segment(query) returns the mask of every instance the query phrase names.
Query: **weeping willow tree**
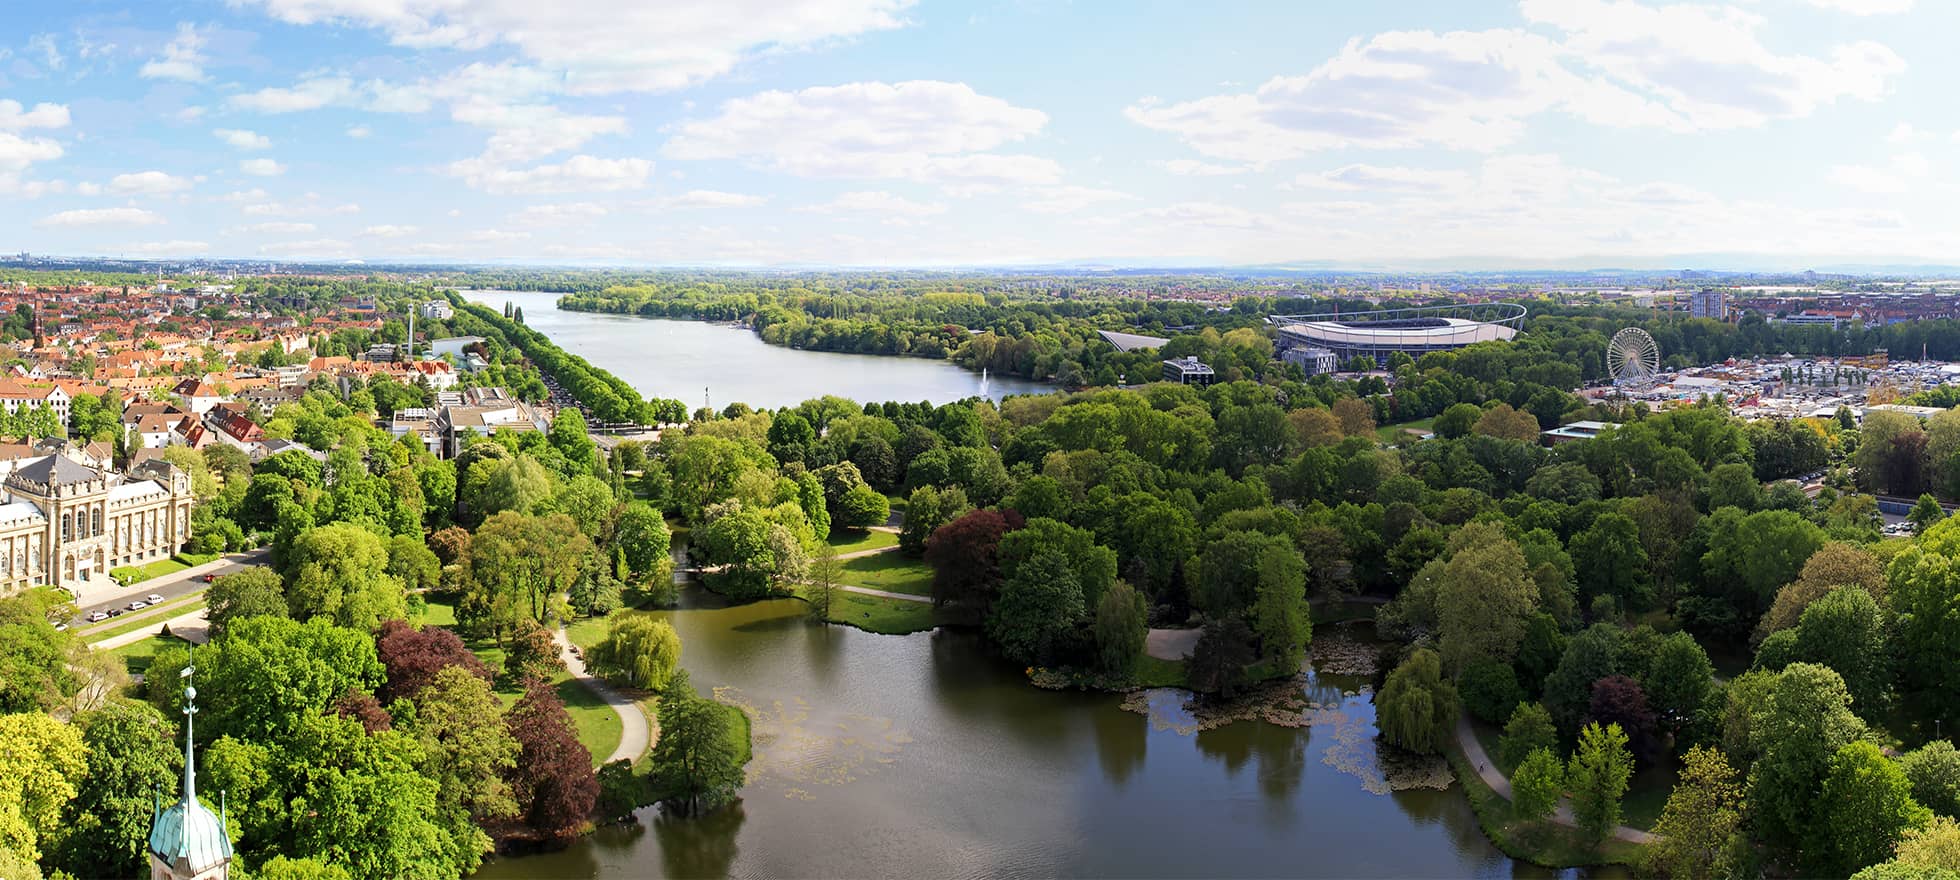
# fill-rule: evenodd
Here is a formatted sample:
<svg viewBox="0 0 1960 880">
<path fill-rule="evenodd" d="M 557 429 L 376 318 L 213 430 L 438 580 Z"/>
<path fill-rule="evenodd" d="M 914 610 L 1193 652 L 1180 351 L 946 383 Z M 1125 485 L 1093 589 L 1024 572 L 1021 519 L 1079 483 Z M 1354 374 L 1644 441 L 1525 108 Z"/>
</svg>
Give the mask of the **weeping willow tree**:
<svg viewBox="0 0 1960 880">
<path fill-rule="evenodd" d="M 1378 726 L 1384 739 L 1390 743 L 1410 751 L 1427 754 L 1439 753 L 1447 741 L 1458 712 L 1458 695 L 1453 685 L 1443 679 L 1441 659 L 1436 652 L 1420 648 L 1390 674 L 1376 700 Z"/>
<path fill-rule="evenodd" d="M 588 657 L 594 669 L 602 675 L 639 688 L 661 690 L 667 686 L 679 662 L 682 642 L 669 623 L 640 615 L 634 615 L 614 620 L 606 638 L 592 648 Z"/>
</svg>

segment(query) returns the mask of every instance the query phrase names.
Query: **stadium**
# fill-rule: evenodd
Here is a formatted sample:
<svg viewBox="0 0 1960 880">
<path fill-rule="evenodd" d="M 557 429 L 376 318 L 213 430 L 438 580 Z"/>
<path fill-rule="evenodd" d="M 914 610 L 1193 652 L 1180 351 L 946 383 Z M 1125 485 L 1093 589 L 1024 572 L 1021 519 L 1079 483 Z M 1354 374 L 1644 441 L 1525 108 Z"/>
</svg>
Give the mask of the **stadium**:
<svg viewBox="0 0 1960 880">
<path fill-rule="evenodd" d="M 1401 308 L 1342 314 L 1274 315 L 1267 320 L 1278 327 L 1277 351 L 1282 360 L 1300 363 L 1311 373 L 1327 372 L 1362 356 L 1384 366 L 1392 353 L 1401 352 L 1417 358 L 1428 352 L 1453 350 L 1481 342 L 1509 341 L 1520 332 L 1528 310 L 1520 303 L 1487 303 Z"/>
</svg>

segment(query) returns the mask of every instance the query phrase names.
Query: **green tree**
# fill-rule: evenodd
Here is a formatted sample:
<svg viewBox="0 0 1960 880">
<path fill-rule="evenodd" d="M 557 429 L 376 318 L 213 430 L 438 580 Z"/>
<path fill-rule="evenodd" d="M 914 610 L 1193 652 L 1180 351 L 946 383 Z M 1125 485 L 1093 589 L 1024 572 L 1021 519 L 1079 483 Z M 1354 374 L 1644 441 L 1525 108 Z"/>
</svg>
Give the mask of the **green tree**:
<svg viewBox="0 0 1960 880">
<path fill-rule="evenodd" d="M 1839 673 L 1852 697 L 1854 709 L 1870 716 L 1883 707 L 1890 679 L 1885 615 L 1869 593 L 1855 587 L 1842 587 L 1804 609 L 1797 628 L 1793 652 L 1796 659 L 1827 666 Z"/>
<path fill-rule="evenodd" d="M 664 688 L 678 666 L 682 647 L 679 637 L 668 622 L 641 615 L 617 617 L 610 623 L 606 637 L 588 653 L 593 669 L 603 676 L 636 688 L 658 691 Z"/>
<path fill-rule="evenodd" d="M 1647 851 L 1645 866 L 1649 872 L 1662 878 L 1736 877 L 1745 858 L 1747 843 L 1742 831 L 1745 804 L 1738 775 L 1719 750 L 1697 745 L 1682 756 L 1679 778 L 1653 830 L 1656 838 Z"/>
<path fill-rule="evenodd" d="M 586 474 L 579 474 L 558 487 L 550 505 L 558 512 L 570 516 L 585 536 L 596 540 L 608 534 L 613 526 L 613 517 L 617 500 L 610 486 L 596 477 Z"/>
<path fill-rule="evenodd" d="M 1713 687 L 1713 667 L 1706 653 L 1691 635 L 1678 631 L 1661 640 L 1643 680 L 1648 698 L 1660 721 L 1673 731 L 1680 731 L 1692 721 L 1705 704 Z"/>
<path fill-rule="evenodd" d="M 266 615 L 287 616 L 289 608 L 282 580 L 277 573 L 267 567 L 253 567 L 245 570 L 215 578 L 205 596 L 213 639 L 221 637 L 230 621 L 246 617 Z"/>
<path fill-rule="evenodd" d="M 1624 636 L 1621 630 L 1610 624 L 1601 623 L 1592 626 L 1570 639 L 1565 652 L 1545 684 L 1543 702 L 1561 731 L 1569 734 L 1577 732 L 1589 709 L 1593 685 L 1596 681 L 1621 671 Z"/>
<path fill-rule="evenodd" d="M 669 803 L 688 813 L 699 813 L 727 802 L 741 786 L 743 753 L 747 751 L 740 739 L 744 731 L 733 724 L 726 708 L 695 694 L 684 671 L 674 677 L 659 704 L 661 734 L 650 757 L 652 772 Z"/>
<path fill-rule="evenodd" d="M 1899 763 L 1911 784 L 1913 800 L 1941 815 L 1951 817 L 1960 814 L 1960 754 L 1948 740 L 1934 740 L 1904 755 Z"/>
<path fill-rule="evenodd" d="M 146 847 L 157 791 L 170 790 L 181 773 L 181 745 L 172 741 L 172 730 L 158 711 L 144 703 L 113 699 L 101 708 L 73 718 L 87 752 L 88 771 L 78 780 L 76 797 L 66 804 L 47 856 L 50 865 L 80 877 L 137 876 L 147 868 Z"/>
<path fill-rule="evenodd" d="M 1558 745 L 1558 733 L 1550 715 L 1540 703 L 1518 703 L 1509 718 L 1499 741 L 1500 760 L 1507 766 L 1518 766 L 1531 752 L 1541 749 L 1552 749 Z"/>
<path fill-rule="evenodd" d="M 1822 787 L 1818 828 L 1806 844 L 1806 849 L 1815 848 L 1816 854 L 1805 861 L 1821 873 L 1843 877 L 1888 858 L 1905 830 L 1926 826 L 1933 814 L 1912 800 L 1907 775 L 1871 742 L 1855 741 L 1840 747 L 1833 757 Z"/>
<path fill-rule="evenodd" d="M 592 547 L 573 521 L 564 515 L 532 516 L 506 511 L 488 518 L 471 539 L 469 550 L 471 584 L 458 608 L 459 623 L 484 630 L 502 640 L 524 621 L 542 621 L 549 616 L 554 602 L 570 590 L 583 572 L 583 561 Z"/>
<path fill-rule="evenodd" d="M 311 858 L 296 859 L 285 856 L 275 856 L 257 867 L 254 876 L 261 880 L 354 880 L 344 867 Z"/>
<path fill-rule="evenodd" d="M 57 831 L 65 805 L 75 798 L 87 768 L 87 748 L 78 729 L 37 712 L 0 715 L 0 851 L 11 850 L 29 861 L 40 858 L 39 840 Z"/>
<path fill-rule="evenodd" d="M 503 723 L 501 703 L 484 679 L 457 665 L 439 670 L 432 682 L 413 695 L 415 709 L 409 732 L 421 743 L 420 772 L 438 783 L 437 799 L 439 820 L 453 840 L 473 842 L 471 848 L 478 855 L 490 851 L 493 841 L 479 829 L 482 824 L 515 816 L 519 808 L 504 775 L 515 765 L 520 750 Z"/>
<path fill-rule="evenodd" d="M 434 589 L 440 584 L 441 562 L 419 534 L 417 535 L 397 535 L 389 540 L 387 547 L 388 558 L 387 572 L 401 581 L 406 589 L 416 591 L 425 591 Z"/>
<path fill-rule="evenodd" d="M 842 564 L 834 550 L 827 543 L 820 552 L 811 559 L 805 592 L 811 616 L 818 621 L 828 621 L 831 617 L 834 594 L 843 576 Z"/>
<path fill-rule="evenodd" d="M 1887 567 L 1890 601 L 1897 623 L 1892 642 L 1901 676 L 1902 689 L 1921 712 L 1934 717 L 1960 717 L 1960 690 L 1951 685 L 1960 679 L 1960 563 L 1960 519 L 1949 519 L 1933 527 L 1912 546 L 1899 553 Z"/>
<path fill-rule="evenodd" d="M 1511 778 L 1513 795 L 1512 806 L 1514 816 L 1529 821 L 1539 821 L 1548 817 L 1556 810 L 1565 782 L 1565 771 L 1558 757 L 1551 748 L 1539 748 L 1532 751 L 1518 766 Z"/>
<path fill-rule="evenodd" d="M 1454 552 L 1446 563 L 1436 599 L 1440 629 L 1439 652 L 1447 668 L 1459 672 L 1483 660 L 1509 664 L 1514 658 L 1536 604 L 1538 588 L 1528 576 L 1524 558 L 1518 546 L 1496 530 L 1468 525 L 1458 536 L 1476 531 L 1485 533 Z"/>
<path fill-rule="evenodd" d="M 954 520 L 972 509 L 963 490 L 959 487 L 938 488 L 931 486 L 923 486 L 911 492 L 905 509 L 899 544 L 901 550 L 915 556 L 923 554 L 928 540 L 939 527 Z"/>
<path fill-rule="evenodd" d="M 1147 609 L 1145 599 L 1126 582 L 1120 580 L 1113 583 L 1098 602 L 1094 624 L 1094 633 L 1100 669 L 1114 675 L 1127 676 L 1133 669 L 1138 656 L 1143 650 L 1147 636 Z"/>
<path fill-rule="evenodd" d="M 401 618 L 406 614 L 405 593 L 401 580 L 387 572 L 388 554 L 385 540 L 366 529 L 350 523 L 335 523 L 314 528 L 298 535 L 285 561 L 287 572 L 286 595 L 289 611 L 294 618 L 304 620 L 319 616 L 350 627 L 370 631 L 385 620 Z"/>
<path fill-rule="evenodd" d="M 1923 533 L 1946 518 L 1946 513 L 1932 494 L 1921 494 L 1906 518 L 1914 527 L 1915 533 Z"/>
<path fill-rule="evenodd" d="M 1763 489 L 1750 465 L 1739 463 L 1730 463 L 1717 466 L 1707 473 L 1708 506 L 1710 510 L 1722 507 L 1735 507 L 1745 511 L 1754 511 L 1763 506 Z"/>
<path fill-rule="evenodd" d="M 483 481 L 481 491 L 472 501 L 471 507 L 485 517 L 501 512 L 511 512 L 526 514 L 534 512 L 554 496 L 554 481 L 552 473 L 530 455 L 520 454 L 512 458 L 494 462 Z"/>
<path fill-rule="evenodd" d="M 1059 640 L 1084 615 L 1084 597 L 1076 573 L 1061 550 L 1043 547 L 1018 564 L 1014 573 L 1004 581 L 1000 596 L 989 611 L 986 627 L 989 636 L 1013 662 L 1030 665 L 1048 662 Z"/>
<path fill-rule="evenodd" d="M 885 496 L 869 486 L 862 483 L 849 489 L 840 500 L 837 513 L 833 520 L 833 525 L 856 528 L 862 528 L 884 524 L 890 518 L 890 502 Z"/>
<path fill-rule="evenodd" d="M 1597 596 L 1612 596 L 1628 608 L 1645 609 L 1652 601 L 1652 589 L 1648 555 L 1641 541 L 1638 526 L 1631 518 L 1619 513 L 1608 513 L 1595 518 L 1590 526 L 1572 537 L 1570 553 L 1578 574 L 1581 603 L 1588 607 Z"/>
<path fill-rule="evenodd" d="M 28 596 L 0 599 L 0 713 L 26 712 L 56 708 L 77 692 L 81 683 L 68 662 L 72 641 L 71 635 L 56 630 L 46 617 L 46 609 Z"/>
<path fill-rule="evenodd" d="M 1567 777 L 1572 793 L 1574 818 L 1580 831 L 1591 841 L 1603 841 L 1619 824 L 1622 798 L 1626 791 L 1632 774 L 1633 760 L 1627 748 L 1627 737 L 1616 723 L 1603 728 L 1593 722 L 1580 731 L 1578 747 L 1572 757 Z"/>
<path fill-rule="evenodd" d="M 653 506 L 644 502 L 632 502 L 622 510 L 615 524 L 615 541 L 624 551 L 626 561 L 633 574 L 645 581 L 662 582 L 670 580 L 672 576 L 671 532 L 664 519 Z"/>
<path fill-rule="evenodd" d="M 1440 752 L 1449 739 L 1458 714 L 1458 696 L 1455 688 L 1443 678 L 1440 658 L 1433 650 L 1417 649 L 1388 676 L 1376 701 L 1378 726 L 1385 741 L 1413 752 L 1431 754 Z"/>
<path fill-rule="evenodd" d="M 329 711 L 339 698 L 351 692 L 372 692 L 384 682 L 385 670 L 378 658 L 375 640 L 368 632 L 338 626 L 324 619 L 302 621 L 276 617 L 250 617 L 233 620 L 225 638 L 196 653 L 198 679 L 207 695 L 200 703 L 197 729 L 214 737 L 235 732 L 239 737 L 277 738 L 298 725 L 304 716 Z M 147 673 L 155 680 L 172 681 L 191 659 L 183 648 L 159 650 Z M 183 692 L 175 688 L 151 688 L 148 697 L 168 717 L 180 716 Z"/>
<path fill-rule="evenodd" d="M 1751 740 L 1759 756 L 1750 770 L 1748 793 L 1753 825 L 1760 840 L 1787 853 L 1802 853 L 1812 842 L 1822 808 L 1816 796 L 1838 749 L 1860 738 L 1866 727 L 1849 709 L 1851 698 L 1839 674 L 1823 666 L 1794 662 L 1777 675 L 1761 708 L 1752 720 Z"/>
</svg>

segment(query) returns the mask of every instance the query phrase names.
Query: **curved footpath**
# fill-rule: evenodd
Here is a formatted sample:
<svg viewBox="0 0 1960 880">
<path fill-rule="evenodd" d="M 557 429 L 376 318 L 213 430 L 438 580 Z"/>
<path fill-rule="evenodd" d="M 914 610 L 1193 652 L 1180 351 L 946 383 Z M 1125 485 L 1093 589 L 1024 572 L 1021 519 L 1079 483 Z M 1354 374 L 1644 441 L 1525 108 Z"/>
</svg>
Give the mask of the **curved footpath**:
<svg viewBox="0 0 1960 880">
<path fill-rule="evenodd" d="M 1477 770 L 1483 782 L 1507 801 L 1512 800 L 1512 788 L 1509 780 L 1498 771 L 1478 740 L 1467 716 L 1459 716 L 1456 727 L 1456 739 L 1466 758 Z M 1614 837 L 1619 840 L 1636 844 L 1650 844 L 1656 839 L 1652 833 L 1621 824 L 1614 831 Z M 1562 798 L 1552 819 L 1559 824 L 1576 828 L 1576 823 L 1569 803 Z"/>
<path fill-rule="evenodd" d="M 652 731 L 647 714 L 638 702 L 625 696 L 604 681 L 588 674 L 584 661 L 573 650 L 565 630 L 559 627 L 553 634 L 562 658 L 573 675 L 584 686 L 605 701 L 622 720 L 622 733 L 620 742 L 612 754 L 600 763 L 609 763 L 616 760 L 635 762 L 652 747 Z"/>
</svg>

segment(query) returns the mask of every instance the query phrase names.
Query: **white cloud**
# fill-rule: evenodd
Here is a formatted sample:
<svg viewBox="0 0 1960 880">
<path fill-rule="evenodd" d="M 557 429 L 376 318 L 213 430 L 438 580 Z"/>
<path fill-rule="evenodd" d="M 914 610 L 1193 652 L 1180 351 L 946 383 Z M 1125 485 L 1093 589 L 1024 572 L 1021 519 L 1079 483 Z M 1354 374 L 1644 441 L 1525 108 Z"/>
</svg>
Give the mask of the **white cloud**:
<svg viewBox="0 0 1960 880">
<path fill-rule="evenodd" d="M 1915 4 L 1915 0 L 1807 0 L 1813 6 L 1861 16 L 1885 14 L 1897 14 L 1910 11 Z"/>
<path fill-rule="evenodd" d="M 267 177 L 282 175 L 287 169 L 284 165 L 270 158 L 255 158 L 240 161 L 238 167 L 244 173 L 255 176 Z"/>
<path fill-rule="evenodd" d="M 903 25 L 902 13 L 914 0 L 729 0 L 700 4 L 622 3 L 611 0 L 564 0 L 552 3 L 511 0 L 233 0 L 236 4 L 261 6 L 274 18 L 301 25 L 349 23 L 383 30 L 395 44 L 415 48 L 483 49 L 497 44 L 508 44 L 526 59 L 552 69 L 568 92 L 576 94 L 675 90 L 727 73 L 746 58 L 763 51 L 799 48 Z"/>
<path fill-rule="evenodd" d="M 530 205 L 512 214 L 509 219 L 516 223 L 534 226 L 552 226 L 586 222 L 609 213 L 608 207 L 592 202 Z"/>
<path fill-rule="evenodd" d="M 606 159 L 580 154 L 555 164 L 543 164 L 525 168 L 502 167 L 481 157 L 451 163 L 448 172 L 462 178 L 471 187 L 498 194 L 538 194 L 627 190 L 641 188 L 653 167 L 652 161 L 636 158 Z"/>
<path fill-rule="evenodd" d="M 117 175 L 101 190 L 112 195 L 161 195 L 187 191 L 194 185 L 190 179 L 155 170 Z"/>
<path fill-rule="evenodd" d="M 179 24 L 177 36 L 163 47 L 161 55 L 146 62 L 139 71 L 139 76 L 148 79 L 166 79 L 190 82 L 201 82 L 208 78 L 202 69 L 209 59 L 202 52 L 205 40 L 195 27 L 187 23 Z"/>
<path fill-rule="evenodd" d="M 389 238 L 397 238 L 415 234 L 420 231 L 419 227 L 410 225 L 399 225 L 385 224 L 366 227 L 361 234 L 368 237 Z"/>
<path fill-rule="evenodd" d="M 884 191 L 855 191 L 843 193 L 828 203 L 810 206 L 804 210 L 821 213 L 861 213 L 882 215 L 887 217 L 920 218 L 942 214 L 947 211 L 947 206 L 940 203 L 926 203 L 915 201 Z"/>
<path fill-rule="evenodd" d="M 1053 183 L 1060 179 L 1060 166 L 1046 158 L 986 152 L 1034 135 L 1046 125 L 1047 114 L 978 93 L 962 82 L 911 81 L 894 84 L 867 82 L 804 89 L 796 92 L 771 91 L 725 102 L 714 117 L 682 123 L 661 150 L 664 157 L 686 160 L 735 159 L 800 176 L 905 179 L 933 182 L 998 183 Z"/>
<path fill-rule="evenodd" d="M 291 87 L 267 87 L 254 92 L 231 95 L 226 101 L 232 108 L 271 114 L 296 112 L 316 109 L 353 100 L 358 95 L 352 79 L 342 76 L 308 78 Z"/>
<path fill-rule="evenodd" d="M 1460 171 L 1352 164 L 1324 172 L 1301 174 L 1294 179 L 1292 186 L 1332 190 L 1405 193 L 1434 193 L 1458 191 L 1468 186 L 1471 176 Z"/>
<path fill-rule="evenodd" d="M 346 129 L 345 134 L 351 138 L 360 139 L 368 137 L 372 132 L 371 128 L 366 125 L 354 125 Z"/>
<path fill-rule="evenodd" d="M 226 232 L 231 233 L 274 234 L 302 234 L 316 231 L 315 225 L 307 222 L 273 221 L 233 227 Z"/>
<path fill-rule="evenodd" d="M 267 137 L 249 130 L 233 129 L 215 129 L 212 134 L 231 146 L 243 150 L 261 150 L 270 148 L 272 142 Z"/>
<path fill-rule="evenodd" d="M 1031 199 L 1023 203 L 1023 207 L 1030 211 L 1047 214 L 1071 213 L 1093 205 L 1134 199 L 1130 194 L 1112 190 L 1070 185 L 1066 186 L 1045 187 L 1035 190 Z"/>
<path fill-rule="evenodd" d="M 0 130 L 0 174 L 15 173 L 24 170 L 32 163 L 60 158 L 64 152 L 62 147 L 54 141 L 46 138 L 25 138 Z"/>
<path fill-rule="evenodd" d="M 526 240 L 532 237 L 531 233 L 523 231 L 509 231 L 497 229 L 485 229 L 471 232 L 467 237 L 469 241 L 488 243 L 503 243 Z"/>
<path fill-rule="evenodd" d="M 1241 174 L 1252 169 L 1244 166 L 1224 165 L 1189 159 L 1173 159 L 1152 162 L 1171 174 L 1183 176 L 1221 176 Z"/>
<path fill-rule="evenodd" d="M 1356 40 L 1303 76 L 1275 76 L 1250 93 L 1223 94 L 1170 104 L 1148 97 L 1125 109 L 1130 120 L 1172 134 L 1206 156 L 1260 164 L 1340 148 L 1400 149 L 1430 147 L 1492 151 L 1520 140 L 1531 118 L 1560 111 L 1599 125 L 1692 131 L 1758 126 L 1773 120 L 1804 117 L 1839 99 L 1877 100 L 1905 67 L 1899 55 L 1871 40 L 1838 44 L 1823 57 L 1776 53 L 1759 41 L 1764 19 L 1735 7 L 1651 6 L 1631 0 L 1521 0 L 1519 8 L 1527 22 L 1559 32 L 1554 36 L 1517 29 L 1448 32 L 1394 31 Z"/>
<path fill-rule="evenodd" d="M 655 200 L 654 206 L 661 208 L 742 208 L 760 206 L 768 201 L 767 197 L 755 195 L 708 190 L 693 190 L 677 195 Z"/>
<path fill-rule="evenodd" d="M 71 122 L 68 106 L 44 102 L 36 104 L 30 111 L 19 102 L 11 99 L 0 99 L 0 131 L 18 131 L 33 128 L 66 128 Z"/>
<path fill-rule="evenodd" d="M 69 210 L 50 215 L 41 219 L 36 225 L 43 228 L 119 225 L 158 225 L 166 222 L 161 216 L 143 209 L 122 207 L 114 208 Z"/>
<path fill-rule="evenodd" d="M 125 245 L 117 249 L 118 252 L 151 256 L 176 256 L 207 253 L 210 249 L 210 245 L 204 241 L 171 240 L 169 241 L 144 242 Z"/>
</svg>

